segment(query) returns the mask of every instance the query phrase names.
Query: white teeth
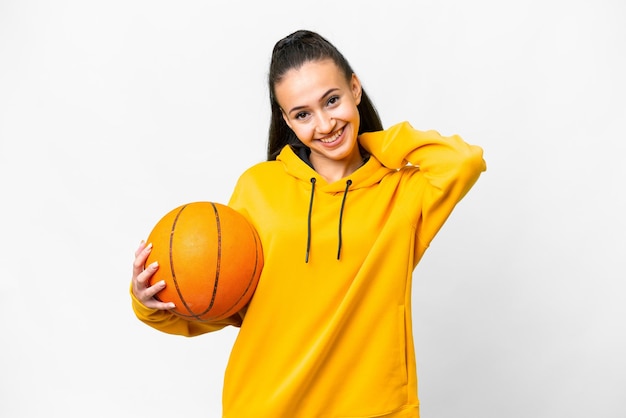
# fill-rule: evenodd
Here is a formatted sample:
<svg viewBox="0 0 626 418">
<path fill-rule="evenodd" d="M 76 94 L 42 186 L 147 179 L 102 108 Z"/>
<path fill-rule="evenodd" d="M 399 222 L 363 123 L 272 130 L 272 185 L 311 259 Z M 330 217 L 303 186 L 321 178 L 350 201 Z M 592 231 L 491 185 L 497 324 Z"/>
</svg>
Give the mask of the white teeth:
<svg viewBox="0 0 626 418">
<path fill-rule="evenodd" d="M 326 143 L 331 143 L 335 141 L 341 134 L 343 131 L 343 129 L 342 129 L 338 131 L 334 134 L 334 135 L 328 138 L 322 139 L 320 139 L 321 142 Z"/>
</svg>

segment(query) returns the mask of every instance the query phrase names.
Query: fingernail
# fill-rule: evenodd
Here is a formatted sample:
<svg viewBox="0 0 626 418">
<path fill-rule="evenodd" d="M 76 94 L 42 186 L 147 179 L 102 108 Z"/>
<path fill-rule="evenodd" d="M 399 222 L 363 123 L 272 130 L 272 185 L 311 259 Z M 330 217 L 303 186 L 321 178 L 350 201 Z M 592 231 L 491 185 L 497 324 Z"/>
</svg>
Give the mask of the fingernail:
<svg viewBox="0 0 626 418">
<path fill-rule="evenodd" d="M 150 267 L 154 269 L 158 268 L 159 264 L 158 265 L 158 261 L 154 261 L 154 262 L 150 264 Z"/>
<path fill-rule="evenodd" d="M 152 243 L 150 243 L 145 247 L 145 251 L 149 252 L 150 250 L 151 252 L 152 247 Z"/>
</svg>

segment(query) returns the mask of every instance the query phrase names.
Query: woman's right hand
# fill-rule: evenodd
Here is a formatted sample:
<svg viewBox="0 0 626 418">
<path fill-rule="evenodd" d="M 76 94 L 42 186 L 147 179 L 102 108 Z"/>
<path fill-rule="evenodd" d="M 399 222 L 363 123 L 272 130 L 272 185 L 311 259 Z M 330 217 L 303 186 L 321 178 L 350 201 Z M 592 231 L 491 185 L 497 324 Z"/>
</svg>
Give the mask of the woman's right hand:
<svg viewBox="0 0 626 418">
<path fill-rule="evenodd" d="M 135 253 L 135 259 L 133 264 L 132 291 L 137 300 L 145 306 L 152 309 L 167 310 L 175 308 L 175 304 L 171 302 L 162 302 L 155 298 L 156 294 L 166 287 L 166 283 L 162 280 L 150 286 L 150 279 L 159 268 L 157 260 L 144 268 L 145 263 L 152 249 L 152 245 L 142 241 Z"/>
</svg>

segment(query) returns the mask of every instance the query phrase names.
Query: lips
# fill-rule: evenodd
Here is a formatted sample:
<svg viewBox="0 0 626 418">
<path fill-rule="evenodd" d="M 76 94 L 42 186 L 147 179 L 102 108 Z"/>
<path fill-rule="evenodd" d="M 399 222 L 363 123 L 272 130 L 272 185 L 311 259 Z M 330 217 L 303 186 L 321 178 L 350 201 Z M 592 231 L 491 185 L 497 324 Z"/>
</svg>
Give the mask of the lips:
<svg viewBox="0 0 626 418">
<path fill-rule="evenodd" d="M 334 142 L 341 136 L 343 132 L 343 128 L 334 133 L 330 136 L 323 138 L 320 139 L 321 142 L 325 144 L 330 144 Z"/>
</svg>

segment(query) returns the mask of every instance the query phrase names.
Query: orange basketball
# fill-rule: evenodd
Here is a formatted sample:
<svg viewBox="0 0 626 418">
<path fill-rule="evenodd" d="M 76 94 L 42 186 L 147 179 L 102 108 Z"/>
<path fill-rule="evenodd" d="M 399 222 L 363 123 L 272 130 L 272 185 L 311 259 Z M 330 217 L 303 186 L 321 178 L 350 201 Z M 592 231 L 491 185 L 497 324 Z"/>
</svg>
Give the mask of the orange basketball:
<svg viewBox="0 0 626 418">
<path fill-rule="evenodd" d="M 146 266 L 155 261 L 159 261 L 159 268 L 151 279 L 151 285 L 161 280 L 166 281 L 166 287 L 156 295 L 157 299 L 166 302 L 173 302 L 177 306 L 171 311 L 180 316 L 192 320 L 211 322 L 228 317 L 236 313 L 250 301 L 256 287 L 263 265 L 263 255 L 260 240 L 256 231 L 243 215 L 228 206 L 212 202 L 193 202 L 178 207 L 168 213 L 158 222 L 149 235 L 147 242 L 153 244 L 153 249 L 146 262 Z"/>
</svg>

